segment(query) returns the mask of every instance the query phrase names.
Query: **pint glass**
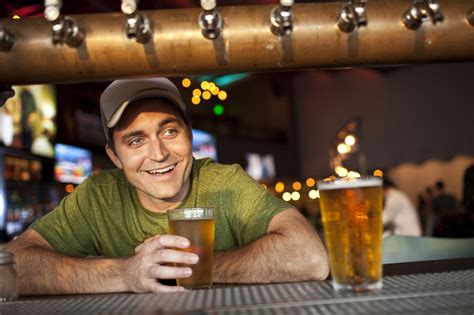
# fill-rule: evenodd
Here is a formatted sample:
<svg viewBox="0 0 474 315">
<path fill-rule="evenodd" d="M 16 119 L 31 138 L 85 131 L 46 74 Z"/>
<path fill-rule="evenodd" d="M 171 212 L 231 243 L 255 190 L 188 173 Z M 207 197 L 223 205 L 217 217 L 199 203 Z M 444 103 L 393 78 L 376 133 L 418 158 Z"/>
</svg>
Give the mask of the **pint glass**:
<svg viewBox="0 0 474 315">
<path fill-rule="evenodd" d="M 182 251 L 192 252 L 198 255 L 200 259 L 196 265 L 174 264 L 180 267 L 186 266 L 192 268 L 192 276 L 187 278 L 181 278 L 177 279 L 177 284 L 189 289 L 206 288 L 211 286 L 212 282 L 213 259 L 214 249 L 214 228 L 215 224 L 214 217 L 214 209 L 210 208 L 187 208 L 167 211 L 169 223 L 170 234 L 179 235 L 187 238 L 190 242 L 190 246 Z"/>
<path fill-rule="evenodd" d="M 320 194 L 320 202 L 325 240 L 329 254 L 333 287 L 337 291 L 349 290 L 354 291 L 361 291 L 378 289 L 382 288 L 382 267 L 381 263 L 382 245 L 382 218 L 383 198 L 382 179 L 377 177 L 362 177 L 360 178 L 339 179 L 328 181 L 318 181 L 318 187 Z"/>
</svg>

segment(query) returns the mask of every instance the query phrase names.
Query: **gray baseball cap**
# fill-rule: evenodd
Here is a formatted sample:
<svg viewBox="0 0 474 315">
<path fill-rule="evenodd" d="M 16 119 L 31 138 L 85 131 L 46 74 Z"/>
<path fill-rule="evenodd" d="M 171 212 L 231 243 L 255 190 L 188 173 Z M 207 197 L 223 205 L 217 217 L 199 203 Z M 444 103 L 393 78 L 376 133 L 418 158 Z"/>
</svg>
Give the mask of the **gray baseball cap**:
<svg viewBox="0 0 474 315">
<path fill-rule="evenodd" d="M 111 138 L 110 130 L 116 126 L 127 106 L 135 101 L 147 98 L 162 98 L 167 100 L 176 107 L 183 117 L 184 121 L 189 124 L 188 118 L 186 114 L 186 107 L 177 87 L 167 78 L 161 77 L 157 78 L 127 79 L 114 81 L 105 89 L 100 98 L 100 107 L 102 123 L 107 142 L 110 142 Z"/>
</svg>

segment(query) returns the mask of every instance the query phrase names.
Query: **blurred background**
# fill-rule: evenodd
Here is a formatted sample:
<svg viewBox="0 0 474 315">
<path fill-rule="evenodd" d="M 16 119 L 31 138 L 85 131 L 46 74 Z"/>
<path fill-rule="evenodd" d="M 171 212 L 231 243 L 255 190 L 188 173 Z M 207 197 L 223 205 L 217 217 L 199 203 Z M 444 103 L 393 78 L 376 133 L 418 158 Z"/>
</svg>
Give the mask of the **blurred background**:
<svg viewBox="0 0 474 315">
<path fill-rule="evenodd" d="M 472 95 L 474 63 L 446 63 L 402 66 L 354 68 L 217 75 L 206 75 L 170 78 L 181 90 L 192 122 L 195 141 L 193 148 L 196 157 L 210 156 L 219 162 L 240 164 L 253 177 L 279 198 L 285 199 L 301 211 L 317 228 L 321 227 L 316 180 L 334 176 L 340 177 L 373 174 L 390 180 L 396 188 L 405 194 L 418 217 L 422 235 L 448 237 L 474 237 L 473 198 L 474 192 L 474 107 Z M 1 178 L 0 229 L 4 242 L 20 233 L 34 220 L 51 210 L 86 177 L 101 170 L 113 167 L 104 150 L 105 141 L 100 123 L 99 98 L 102 91 L 111 82 L 86 82 L 73 84 L 15 86 L 16 96 L 0 109 L 0 146 Z M 0 2 L 1 18 L 25 18 L 43 15 L 43 1 L 5 1 Z M 64 1 L 62 14 L 120 12 L 120 1 L 89 1 Z M 142 1 L 139 10 L 193 7 L 199 7 L 199 1 L 186 0 L 172 1 Z M 255 0 L 251 1 L 225 1 L 224 5 L 275 4 L 279 1 Z"/>
</svg>

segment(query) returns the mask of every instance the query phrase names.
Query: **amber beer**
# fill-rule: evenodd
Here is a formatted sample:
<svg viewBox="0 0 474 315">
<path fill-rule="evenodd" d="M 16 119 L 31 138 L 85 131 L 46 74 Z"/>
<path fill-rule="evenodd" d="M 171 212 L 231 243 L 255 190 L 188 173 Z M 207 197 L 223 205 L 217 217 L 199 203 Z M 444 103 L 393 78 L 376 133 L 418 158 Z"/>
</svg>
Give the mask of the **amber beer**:
<svg viewBox="0 0 474 315">
<path fill-rule="evenodd" d="M 175 264 L 180 267 L 184 266 L 192 268 L 192 276 L 190 277 L 177 279 L 177 284 L 189 289 L 193 289 L 210 287 L 212 283 L 212 276 L 214 249 L 214 228 L 215 224 L 214 215 L 214 210 L 211 208 L 189 208 L 168 211 L 169 226 L 170 234 L 179 235 L 185 237 L 190 240 L 191 246 L 182 250 L 195 253 L 199 256 L 199 262 L 193 265 L 179 264 Z"/>
<path fill-rule="evenodd" d="M 382 248 L 382 214 L 383 202 L 382 179 L 377 177 L 361 177 L 363 178 L 340 179 L 329 181 L 318 181 L 318 187 L 320 194 L 320 202 L 325 240 L 329 253 L 333 286 L 336 291 L 347 290 L 360 291 L 378 289 L 382 288 L 382 266 L 381 262 Z"/>
</svg>

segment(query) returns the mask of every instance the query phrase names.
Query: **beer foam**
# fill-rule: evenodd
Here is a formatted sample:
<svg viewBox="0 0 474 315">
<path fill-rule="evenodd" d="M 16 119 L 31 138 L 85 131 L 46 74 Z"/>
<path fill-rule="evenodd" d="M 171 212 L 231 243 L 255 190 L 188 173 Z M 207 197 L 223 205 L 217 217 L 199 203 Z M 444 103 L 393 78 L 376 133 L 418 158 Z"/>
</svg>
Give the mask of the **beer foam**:
<svg viewBox="0 0 474 315">
<path fill-rule="evenodd" d="M 360 178 L 343 178 L 327 181 L 321 180 L 317 182 L 317 186 L 319 190 L 324 190 L 343 189 L 354 188 L 375 187 L 382 186 L 382 179 L 377 177 L 364 177 Z"/>
</svg>

